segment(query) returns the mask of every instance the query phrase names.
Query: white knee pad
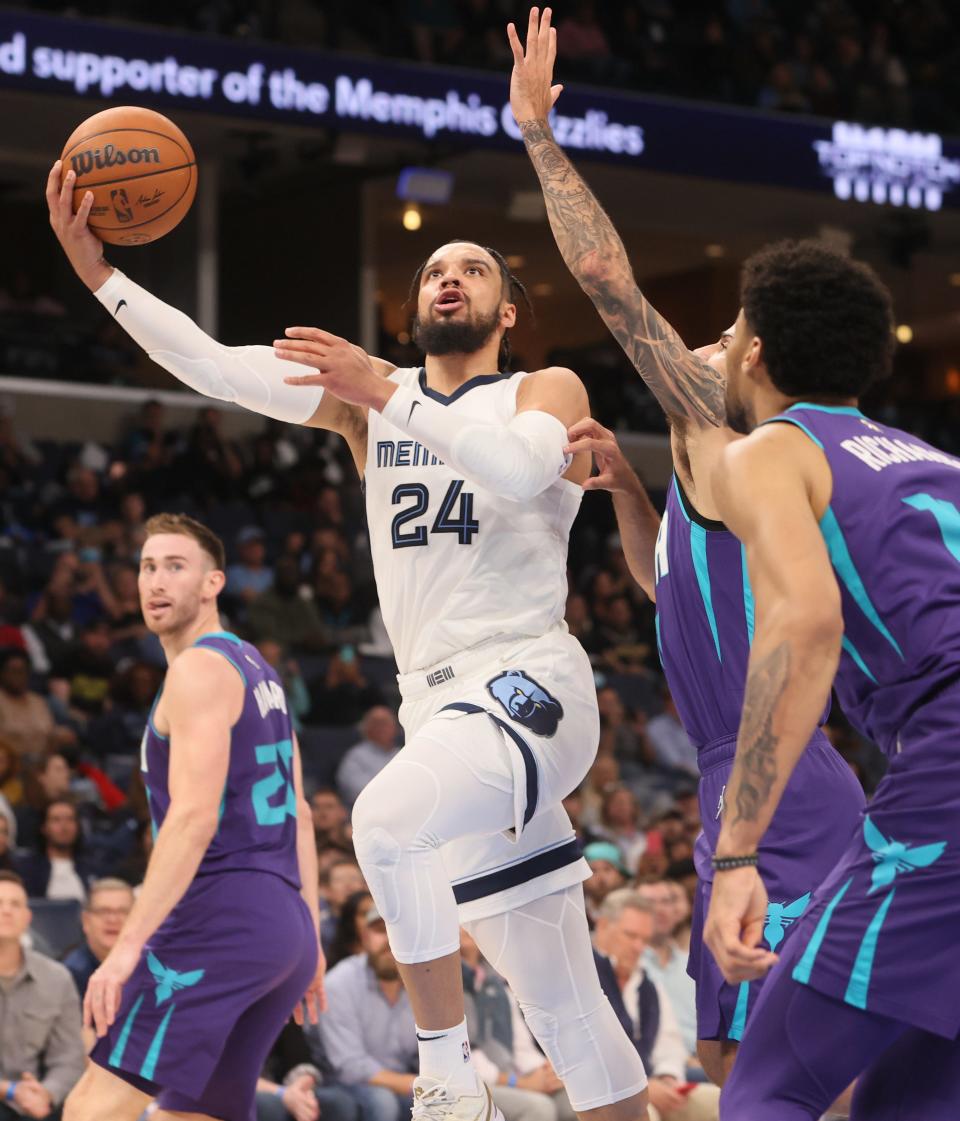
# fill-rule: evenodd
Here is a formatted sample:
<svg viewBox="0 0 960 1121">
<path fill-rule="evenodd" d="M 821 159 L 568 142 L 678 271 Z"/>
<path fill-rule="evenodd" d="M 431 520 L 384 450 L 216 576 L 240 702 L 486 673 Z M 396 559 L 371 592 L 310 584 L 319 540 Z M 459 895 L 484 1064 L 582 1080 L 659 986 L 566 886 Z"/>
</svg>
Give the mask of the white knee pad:
<svg viewBox="0 0 960 1121">
<path fill-rule="evenodd" d="M 396 879 L 396 871 L 401 859 L 402 851 L 400 844 L 386 829 L 376 826 L 364 832 L 354 834 L 354 845 L 357 858 L 382 918 L 388 923 L 396 922 L 400 913 L 400 902 Z"/>
<path fill-rule="evenodd" d="M 600 992 L 600 1002 L 588 1012 L 578 1013 L 571 1007 L 550 1010 L 520 1001 L 520 1006 L 527 1024 L 563 1083 L 573 1109 L 579 1113 L 616 1102 L 640 1092 L 647 1084 L 646 1074 L 636 1049 L 626 1035 L 607 998 Z"/>
<path fill-rule="evenodd" d="M 396 758 L 361 792 L 353 811 L 354 844 L 357 857 L 377 907 L 387 925 L 391 948 L 397 961 L 406 964 L 428 961 L 455 952 L 459 947 L 459 929 L 454 898 L 439 851 L 441 840 L 432 826 L 441 798 L 441 784 L 433 770 L 418 760 Z"/>
</svg>

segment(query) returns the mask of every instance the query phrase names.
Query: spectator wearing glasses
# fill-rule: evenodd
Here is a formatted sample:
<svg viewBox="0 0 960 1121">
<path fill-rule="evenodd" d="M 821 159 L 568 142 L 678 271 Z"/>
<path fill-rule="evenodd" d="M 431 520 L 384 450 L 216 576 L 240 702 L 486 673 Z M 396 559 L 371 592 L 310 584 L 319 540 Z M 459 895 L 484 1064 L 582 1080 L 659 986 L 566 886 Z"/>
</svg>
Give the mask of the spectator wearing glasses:
<svg viewBox="0 0 960 1121">
<path fill-rule="evenodd" d="M 82 1001 L 90 977 L 112 948 L 133 905 L 134 897 L 132 888 L 122 880 L 115 878 L 106 878 L 95 881 L 91 886 L 89 896 L 82 913 L 83 942 L 64 958 L 64 964 L 70 972 Z"/>
<path fill-rule="evenodd" d="M 653 917 L 653 931 L 641 961 L 647 976 L 665 992 L 678 1023 L 688 1055 L 688 1069 L 696 1055 L 696 1004 L 694 980 L 687 973 L 688 951 L 680 946 L 673 934 L 679 919 L 673 886 L 664 879 L 652 879 L 637 886 L 637 894 L 651 905 Z"/>
</svg>

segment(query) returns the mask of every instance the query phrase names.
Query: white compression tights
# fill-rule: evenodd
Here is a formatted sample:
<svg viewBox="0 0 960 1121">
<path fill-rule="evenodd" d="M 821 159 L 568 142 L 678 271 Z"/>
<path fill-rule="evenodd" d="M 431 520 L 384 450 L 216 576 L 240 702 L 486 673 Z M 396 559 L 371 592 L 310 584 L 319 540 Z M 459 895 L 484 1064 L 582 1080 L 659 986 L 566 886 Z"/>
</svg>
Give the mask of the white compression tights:
<svg viewBox="0 0 960 1121">
<path fill-rule="evenodd" d="M 469 745 L 439 741 L 419 731 L 399 754 L 363 789 L 352 811 L 355 851 L 377 906 L 387 925 L 392 951 L 399 962 L 407 964 L 432 960 L 459 950 L 459 921 L 454 896 L 440 852 L 441 845 L 464 836 L 489 835 L 509 829 L 514 823 L 513 779 L 508 750 L 499 731 L 484 714 L 460 722 L 459 735 L 463 737 L 463 723 L 470 723 Z"/>
<path fill-rule="evenodd" d="M 361 793 L 353 810 L 355 849 L 375 901 L 386 923 L 394 956 L 402 963 L 426 962 L 459 950 L 459 923 L 456 905 L 439 849 L 446 842 L 468 835 L 487 835 L 510 828 L 515 820 L 509 752 L 491 720 L 471 717 L 470 736 L 443 743 L 419 732 Z M 518 909 L 466 924 L 485 956 L 511 985 L 531 1030 L 564 1083 L 573 1108 L 582 1111 L 617 1102 L 640 1092 L 647 1083 L 642 1064 L 599 985 L 584 908 L 582 889 L 579 885 L 528 903 Z"/>
<path fill-rule="evenodd" d="M 531 1030 L 564 1085 L 573 1108 L 578 1113 L 629 1098 L 645 1088 L 647 1081 L 641 1061 L 600 986 L 593 957 L 581 885 L 532 901 L 518 909 L 465 924 L 487 960 L 510 984 Z"/>
</svg>

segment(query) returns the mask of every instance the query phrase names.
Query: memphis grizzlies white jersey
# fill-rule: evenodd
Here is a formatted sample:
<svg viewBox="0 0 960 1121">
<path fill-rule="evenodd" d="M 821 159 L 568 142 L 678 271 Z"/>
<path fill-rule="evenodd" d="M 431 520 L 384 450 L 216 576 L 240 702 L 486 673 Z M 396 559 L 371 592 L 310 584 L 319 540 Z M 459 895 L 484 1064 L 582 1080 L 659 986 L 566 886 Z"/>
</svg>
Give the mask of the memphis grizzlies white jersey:
<svg viewBox="0 0 960 1121">
<path fill-rule="evenodd" d="M 504 499 L 462 477 L 425 447 L 371 409 L 364 480 L 368 526 L 380 606 L 401 674 L 430 667 L 452 654 L 498 637 L 541 636 L 564 618 L 567 589 L 566 573 L 569 532 L 580 505 L 582 487 L 560 478 L 534 499 L 521 503 Z M 477 421 L 505 426 L 516 413 L 516 395 L 525 373 L 476 376 L 447 396 L 428 388 L 421 367 L 394 370 L 390 379 Z"/>
</svg>

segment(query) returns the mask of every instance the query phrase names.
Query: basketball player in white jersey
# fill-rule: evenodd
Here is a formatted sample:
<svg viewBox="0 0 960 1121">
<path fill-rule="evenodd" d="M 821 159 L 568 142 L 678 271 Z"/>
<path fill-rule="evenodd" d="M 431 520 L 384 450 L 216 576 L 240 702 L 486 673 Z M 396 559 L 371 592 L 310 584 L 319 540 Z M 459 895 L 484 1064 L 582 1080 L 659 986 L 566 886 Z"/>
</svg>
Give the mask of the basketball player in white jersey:
<svg viewBox="0 0 960 1121">
<path fill-rule="evenodd" d="M 590 467 L 589 456 L 565 456 L 566 428 L 588 412 L 586 392 L 574 373 L 557 367 L 526 374 L 502 373 L 506 331 L 515 323 L 517 283 L 499 254 L 468 241 L 441 246 L 418 271 L 415 334 L 426 355 L 423 369 L 396 369 L 346 342 L 314 328 L 292 328 L 274 347 L 226 347 L 103 261 L 102 245 L 87 226 L 91 194 L 72 215 L 73 174 L 52 168 L 46 190 L 52 225 L 78 276 L 152 358 L 190 388 L 277 419 L 337 431 L 346 439 L 363 478 L 380 603 L 399 666 L 406 748 L 363 791 L 354 808 L 354 839 L 359 859 L 388 932 L 417 1021 L 421 1071 L 413 1092 L 416 1121 L 489 1121 L 499 1115 L 473 1070 L 464 1020 L 458 927 L 465 924 L 490 962 L 509 980 L 533 1031 L 579 1114 L 593 1121 L 641 1121 L 646 1115 L 646 1077 L 636 1052 L 601 992 L 592 956 L 581 883 L 589 875 L 560 800 L 583 779 L 595 755 L 599 726 L 591 666 L 563 623 L 568 535 Z"/>
</svg>

